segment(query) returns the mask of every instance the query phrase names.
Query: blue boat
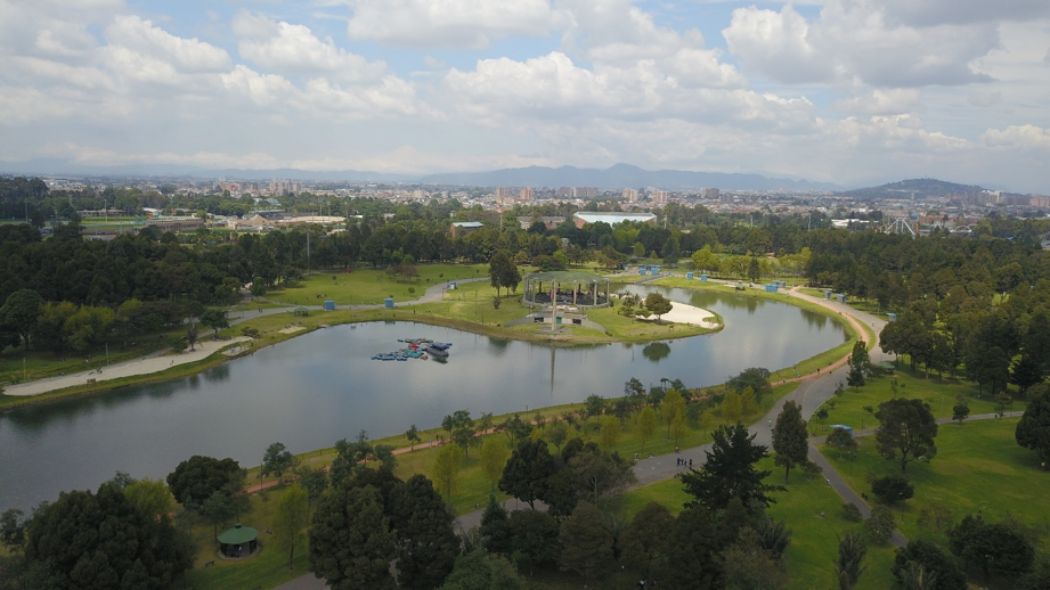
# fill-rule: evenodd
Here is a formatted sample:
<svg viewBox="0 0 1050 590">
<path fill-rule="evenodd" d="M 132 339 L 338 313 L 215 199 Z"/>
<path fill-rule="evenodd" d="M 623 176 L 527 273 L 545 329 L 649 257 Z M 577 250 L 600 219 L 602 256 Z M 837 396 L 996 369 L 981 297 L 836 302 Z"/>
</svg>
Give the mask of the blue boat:
<svg viewBox="0 0 1050 590">
<path fill-rule="evenodd" d="M 432 345 L 427 348 L 426 352 L 436 359 L 443 359 L 448 357 L 449 355 L 447 348 L 439 348 L 432 344 Z"/>
</svg>

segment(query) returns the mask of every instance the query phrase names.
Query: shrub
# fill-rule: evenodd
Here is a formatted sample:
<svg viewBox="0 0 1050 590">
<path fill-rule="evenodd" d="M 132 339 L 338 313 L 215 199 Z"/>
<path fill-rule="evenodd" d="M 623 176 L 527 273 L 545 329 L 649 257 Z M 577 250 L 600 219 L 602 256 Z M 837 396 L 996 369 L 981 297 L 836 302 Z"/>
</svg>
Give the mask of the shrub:
<svg viewBox="0 0 1050 590">
<path fill-rule="evenodd" d="M 898 502 L 906 500 L 912 497 L 914 493 L 914 488 L 905 478 L 898 475 L 892 475 L 876 479 L 872 482 L 871 487 L 872 491 L 879 500 L 886 504 L 894 504 Z"/>
<path fill-rule="evenodd" d="M 863 518 L 861 511 L 855 504 L 851 502 L 843 503 L 843 516 L 847 521 L 854 522 L 861 522 Z"/>
<path fill-rule="evenodd" d="M 883 506 L 876 506 L 872 510 L 871 514 L 864 524 L 865 531 L 869 539 L 873 544 L 884 545 L 889 541 L 893 533 L 895 526 L 893 516 L 889 509 Z"/>
<path fill-rule="evenodd" d="M 254 338 L 259 338 L 260 334 L 259 330 L 253 327 L 246 326 L 241 329 L 241 334 L 247 337 Z"/>
</svg>

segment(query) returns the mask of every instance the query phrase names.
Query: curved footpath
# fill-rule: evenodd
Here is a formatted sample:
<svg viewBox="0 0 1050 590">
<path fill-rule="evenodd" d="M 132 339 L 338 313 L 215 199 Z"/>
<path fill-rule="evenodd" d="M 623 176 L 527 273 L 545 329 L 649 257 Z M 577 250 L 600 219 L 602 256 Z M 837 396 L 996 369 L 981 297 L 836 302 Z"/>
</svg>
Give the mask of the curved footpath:
<svg viewBox="0 0 1050 590">
<path fill-rule="evenodd" d="M 848 355 L 826 368 L 820 369 L 817 373 L 778 382 L 800 382 L 799 387 L 779 400 L 767 413 L 749 427 L 749 431 L 756 435 L 756 442 L 768 446 L 772 445 L 772 426 L 787 400 L 801 405 L 803 419 L 809 420 L 821 405 L 833 396 L 837 385 L 846 383 Z M 701 467 L 707 459 L 705 453 L 711 445 L 707 444 L 663 455 L 651 456 L 637 461 L 633 469 L 637 482 L 633 487 L 638 487 L 675 477 L 689 468 L 679 466 L 677 459 L 693 460 L 695 469 Z M 885 325 L 885 321 L 871 314 L 850 307 L 836 301 L 826 300 L 804 294 L 797 287 L 788 291 L 789 295 L 824 307 L 844 317 L 854 328 L 861 339 L 868 342 L 867 332 L 861 329 L 860 323 L 868 325 L 877 335 Z M 820 467 L 828 484 L 846 501 L 856 504 L 866 518 L 870 513 L 870 507 L 845 481 L 819 451 L 817 445 L 823 437 L 810 438 L 809 458 Z M 321 590 L 325 588 L 324 582 L 309 573 L 277 587 L 277 590 Z M 456 520 L 457 526 L 464 531 L 480 525 L 483 509 L 460 515 Z M 872 363 L 877 363 L 893 359 L 874 346 L 869 352 Z M 510 498 L 503 504 L 509 509 L 523 509 L 528 504 Z M 891 542 L 896 546 L 904 546 L 908 540 L 895 530 Z"/>
</svg>

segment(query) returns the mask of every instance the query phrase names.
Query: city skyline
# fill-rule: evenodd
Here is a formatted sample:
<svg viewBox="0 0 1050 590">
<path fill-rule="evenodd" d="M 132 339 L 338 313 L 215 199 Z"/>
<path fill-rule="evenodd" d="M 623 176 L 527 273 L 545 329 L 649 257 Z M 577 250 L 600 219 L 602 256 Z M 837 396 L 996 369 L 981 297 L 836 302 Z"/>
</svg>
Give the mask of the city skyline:
<svg viewBox="0 0 1050 590">
<path fill-rule="evenodd" d="M 0 172 L 47 160 L 80 167 L 135 166 L 192 166 L 210 169 L 362 170 L 418 174 L 538 166 L 606 167 L 622 161 L 649 169 L 755 173 L 856 186 L 923 176 L 1033 193 L 1050 193 L 1050 113 L 1050 3 L 1028 0 L 998 3 L 832 0 L 825 2 L 657 2 L 531 0 L 509 3 L 451 0 L 440 5 L 420 0 L 209 3 L 103 0 L 0 2 L 0 102 L 6 115 L 0 125 Z"/>
</svg>

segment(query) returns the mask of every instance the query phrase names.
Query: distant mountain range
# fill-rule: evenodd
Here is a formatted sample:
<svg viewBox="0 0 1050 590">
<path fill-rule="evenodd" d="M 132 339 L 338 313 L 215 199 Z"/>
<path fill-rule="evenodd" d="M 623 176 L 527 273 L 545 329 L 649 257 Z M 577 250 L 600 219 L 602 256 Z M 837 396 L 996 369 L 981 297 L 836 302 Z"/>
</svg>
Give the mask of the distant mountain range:
<svg viewBox="0 0 1050 590">
<path fill-rule="evenodd" d="M 581 168 L 566 166 L 556 168 L 536 166 L 479 172 L 435 174 L 421 177 L 424 184 L 466 186 L 527 186 L 538 187 L 587 186 L 608 189 L 651 187 L 673 190 L 707 188 L 717 188 L 726 190 L 789 191 L 819 190 L 827 191 L 836 189 L 835 185 L 804 180 L 768 177 L 758 174 L 699 172 L 675 170 L 646 170 L 629 164 L 617 164 L 606 169 Z"/>
<path fill-rule="evenodd" d="M 186 165 L 139 165 L 87 166 L 60 160 L 41 160 L 27 162 L 0 164 L 0 173 L 53 175 L 157 177 L 162 178 L 220 178 L 257 181 L 281 178 L 320 182 L 367 182 L 455 186 L 506 187 L 525 186 L 555 188 L 565 186 L 583 186 L 611 189 L 654 187 L 670 190 L 717 188 L 724 190 L 783 191 L 831 191 L 841 187 L 832 184 L 751 174 L 683 171 L 679 170 L 646 170 L 629 164 L 618 164 L 605 169 L 583 168 L 564 166 L 556 168 L 535 166 L 488 171 L 421 175 L 399 174 L 352 170 L 332 171 L 313 171 L 290 169 L 245 170 L 241 169 L 210 169 Z"/>
<path fill-rule="evenodd" d="M 869 199 L 913 197 L 917 200 L 930 197 L 958 196 L 975 195 L 987 190 L 982 187 L 974 185 L 965 185 L 929 178 L 903 180 L 874 187 L 863 188 L 837 193 L 843 195 L 858 199 Z"/>
</svg>

